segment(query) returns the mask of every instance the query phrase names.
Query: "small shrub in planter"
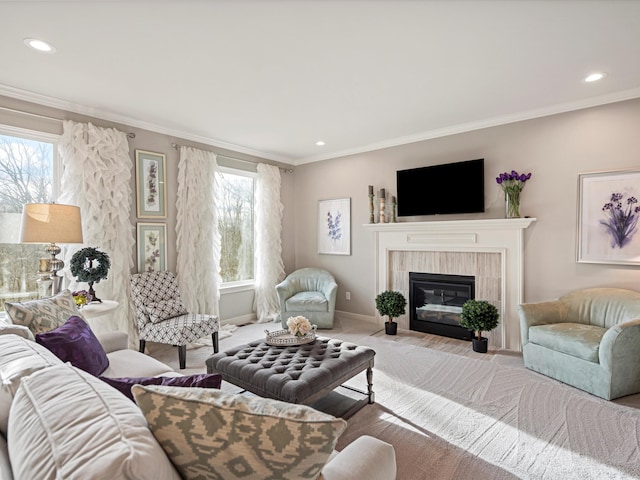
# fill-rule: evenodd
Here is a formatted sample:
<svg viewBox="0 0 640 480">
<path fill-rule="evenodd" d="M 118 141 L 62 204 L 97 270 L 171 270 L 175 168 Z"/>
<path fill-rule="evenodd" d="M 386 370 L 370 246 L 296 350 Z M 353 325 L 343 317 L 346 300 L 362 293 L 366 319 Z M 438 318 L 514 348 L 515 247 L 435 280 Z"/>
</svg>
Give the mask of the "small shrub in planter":
<svg viewBox="0 0 640 480">
<path fill-rule="evenodd" d="M 481 300 L 468 300 L 463 305 L 461 314 L 460 325 L 463 327 L 474 331 L 476 335 L 473 340 L 473 348 L 475 352 L 487 353 L 487 339 L 482 337 L 482 332 L 490 331 L 494 329 L 498 326 L 499 313 L 496 307 L 487 301 Z"/>
<path fill-rule="evenodd" d="M 384 291 L 377 296 L 375 300 L 377 310 L 381 316 L 388 316 L 388 320 L 385 324 L 386 334 L 395 335 L 397 331 L 397 323 L 395 323 L 393 319 L 405 314 L 406 300 L 402 293 L 395 291 Z"/>
</svg>

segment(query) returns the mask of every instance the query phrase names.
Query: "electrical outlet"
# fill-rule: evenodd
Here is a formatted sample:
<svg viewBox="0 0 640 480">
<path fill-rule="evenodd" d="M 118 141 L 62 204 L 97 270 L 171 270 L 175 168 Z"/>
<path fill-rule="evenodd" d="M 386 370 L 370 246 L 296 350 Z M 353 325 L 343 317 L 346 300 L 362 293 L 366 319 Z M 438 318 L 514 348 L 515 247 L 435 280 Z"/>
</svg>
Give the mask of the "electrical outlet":
<svg viewBox="0 0 640 480">
<path fill-rule="evenodd" d="M 351 300 L 351 295 L 349 291 L 347 291 L 346 294 L 346 300 Z"/>
</svg>

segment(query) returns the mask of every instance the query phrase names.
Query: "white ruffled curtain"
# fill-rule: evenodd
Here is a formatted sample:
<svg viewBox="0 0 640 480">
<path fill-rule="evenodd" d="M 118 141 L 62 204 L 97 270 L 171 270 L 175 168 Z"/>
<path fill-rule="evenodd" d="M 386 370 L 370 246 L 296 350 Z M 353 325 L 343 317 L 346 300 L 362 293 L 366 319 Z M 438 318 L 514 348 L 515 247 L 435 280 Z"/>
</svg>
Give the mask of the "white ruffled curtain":
<svg viewBox="0 0 640 480">
<path fill-rule="evenodd" d="M 115 312 L 99 321 L 110 323 L 101 326 L 100 330 L 118 330 L 128 332 L 132 341 L 138 338 L 132 311 L 130 316 L 128 288 L 130 273 L 134 265 L 133 255 L 135 238 L 130 218 L 132 199 L 131 179 L 133 167 L 126 133 L 114 129 L 97 127 L 89 123 L 79 123 L 65 120 L 59 146 L 63 167 L 59 203 L 80 206 L 84 243 L 107 253 L 111 261 L 108 277 L 93 286 L 99 297 L 118 301 L 119 305 Z M 82 246 L 66 249 L 64 261 L 69 266 L 72 255 Z M 88 288 L 72 280 L 70 289 Z"/>
<path fill-rule="evenodd" d="M 276 320 L 279 314 L 279 303 L 275 287 L 284 277 L 284 265 L 282 259 L 282 246 L 281 237 L 283 212 L 284 208 L 280 200 L 281 184 L 280 168 L 266 164 L 258 164 L 255 197 L 255 221 L 256 239 L 255 256 L 256 260 L 254 308 L 259 322 L 267 322 Z"/>
<path fill-rule="evenodd" d="M 220 270 L 221 240 L 217 224 L 216 203 L 215 193 L 219 190 L 215 173 L 218 167 L 215 153 L 182 146 L 180 152 L 178 174 L 176 242 L 177 258 L 176 273 L 183 302 L 190 312 L 219 315 L 219 287 L 221 283 Z"/>
</svg>

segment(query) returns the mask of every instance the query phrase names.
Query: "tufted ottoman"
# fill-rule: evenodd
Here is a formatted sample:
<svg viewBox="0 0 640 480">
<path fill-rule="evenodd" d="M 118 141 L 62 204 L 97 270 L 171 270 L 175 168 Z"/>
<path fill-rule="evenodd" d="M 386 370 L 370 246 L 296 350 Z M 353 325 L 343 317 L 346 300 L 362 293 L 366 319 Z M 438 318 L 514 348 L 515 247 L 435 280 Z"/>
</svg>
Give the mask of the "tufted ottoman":
<svg viewBox="0 0 640 480">
<path fill-rule="evenodd" d="M 259 396 L 299 404 L 312 404 L 358 373 L 366 370 L 367 384 L 367 403 L 374 403 L 374 393 L 372 389 L 372 380 L 375 350 L 335 339 L 318 337 L 314 343 L 297 346 L 271 346 L 263 341 L 256 341 L 213 355 L 206 360 L 208 373 L 220 373 L 224 380 Z"/>
</svg>

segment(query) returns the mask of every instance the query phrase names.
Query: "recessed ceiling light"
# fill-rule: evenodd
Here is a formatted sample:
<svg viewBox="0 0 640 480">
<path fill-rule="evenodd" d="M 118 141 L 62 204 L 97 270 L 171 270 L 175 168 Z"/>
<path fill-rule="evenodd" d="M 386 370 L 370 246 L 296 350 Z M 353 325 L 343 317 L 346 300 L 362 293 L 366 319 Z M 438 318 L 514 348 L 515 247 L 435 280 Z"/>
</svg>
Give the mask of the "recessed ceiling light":
<svg viewBox="0 0 640 480">
<path fill-rule="evenodd" d="M 319 141 L 317 141 L 316 144 L 318 146 L 324 146 L 325 144 L 325 142 L 321 140 Z"/>
<path fill-rule="evenodd" d="M 586 82 L 594 82 L 602 79 L 603 77 L 604 79 L 605 74 L 600 72 L 596 72 L 587 76 L 584 80 Z"/>
<path fill-rule="evenodd" d="M 24 43 L 31 48 L 44 53 L 54 53 L 56 50 L 54 46 L 49 43 L 42 40 L 31 38 L 25 38 Z"/>
</svg>

